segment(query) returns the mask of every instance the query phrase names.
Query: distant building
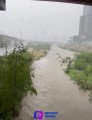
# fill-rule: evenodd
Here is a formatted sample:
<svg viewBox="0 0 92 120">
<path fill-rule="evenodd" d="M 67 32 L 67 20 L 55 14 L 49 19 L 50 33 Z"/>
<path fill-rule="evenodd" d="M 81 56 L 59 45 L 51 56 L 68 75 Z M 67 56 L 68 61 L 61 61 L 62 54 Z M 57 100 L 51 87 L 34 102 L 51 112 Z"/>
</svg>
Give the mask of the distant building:
<svg viewBox="0 0 92 120">
<path fill-rule="evenodd" d="M 80 37 L 78 36 L 73 36 L 73 42 L 77 42 L 75 41 L 79 42 L 80 41 Z"/>
<path fill-rule="evenodd" d="M 90 6 L 84 6 L 83 11 L 83 16 L 80 17 L 80 23 L 79 34 L 80 38 L 82 36 L 88 39 L 88 40 L 92 40 L 92 7 Z"/>
<path fill-rule="evenodd" d="M 85 5 L 83 9 L 83 16 L 89 16 L 87 15 L 92 16 L 92 7 L 90 6 Z"/>
<path fill-rule="evenodd" d="M 73 42 L 82 42 L 91 41 L 92 39 L 92 6 L 84 6 L 83 11 L 83 16 L 80 16 L 80 20 L 79 31 L 79 35 L 78 36 L 74 36 L 73 38 Z"/>
</svg>

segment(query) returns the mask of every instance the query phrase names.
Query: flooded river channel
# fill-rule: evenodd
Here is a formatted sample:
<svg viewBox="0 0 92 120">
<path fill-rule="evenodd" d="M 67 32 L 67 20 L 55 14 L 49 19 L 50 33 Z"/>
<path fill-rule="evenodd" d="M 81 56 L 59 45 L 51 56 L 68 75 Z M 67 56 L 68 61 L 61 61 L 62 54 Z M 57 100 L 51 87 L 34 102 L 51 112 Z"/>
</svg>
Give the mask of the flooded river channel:
<svg viewBox="0 0 92 120">
<path fill-rule="evenodd" d="M 32 117 L 35 110 L 41 110 L 45 112 L 49 111 L 47 112 L 53 111 L 58 112 L 58 116 L 57 120 L 92 120 L 92 103 L 88 100 L 89 98 L 88 93 L 81 90 L 79 88 L 73 81 L 71 81 L 68 75 L 64 73 L 64 71 L 63 69 L 67 66 L 63 65 L 61 67 L 62 58 L 68 57 L 72 57 L 74 56 L 74 52 L 73 52 L 66 50 L 61 49 L 56 46 L 53 46 L 51 50 L 48 53 L 46 57 L 42 58 L 34 63 L 35 71 L 35 77 L 33 81 L 38 93 L 37 98 L 36 96 L 32 96 L 29 94 L 23 99 L 22 108 L 20 112 L 19 120 L 34 120 L 30 117 Z M 56 54 L 59 53 L 61 57 L 61 58 Z"/>
</svg>

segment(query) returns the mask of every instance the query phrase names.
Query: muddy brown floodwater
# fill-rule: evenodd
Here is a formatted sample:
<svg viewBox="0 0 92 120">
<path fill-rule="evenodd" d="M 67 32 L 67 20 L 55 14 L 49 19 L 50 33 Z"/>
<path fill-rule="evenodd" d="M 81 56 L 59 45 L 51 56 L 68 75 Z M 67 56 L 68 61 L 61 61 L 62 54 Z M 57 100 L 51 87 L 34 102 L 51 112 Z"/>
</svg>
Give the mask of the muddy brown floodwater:
<svg viewBox="0 0 92 120">
<path fill-rule="evenodd" d="M 84 91 L 79 89 L 79 85 L 78 87 L 73 81 L 71 81 L 68 75 L 64 73 L 64 71 L 63 69 L 67 66 L 63 65 L 61 67 L 61 59 L 67 57 L 72 57 L 74 56 L 74 52 L 73 52 L 66 50 L 61 49 L 56 46 L 53 46 L 51 50 L 49 51 L 47 56 L 35 62 L 33 66 L 35 67 L 35 77 L 33 81 L 38 93 L 37 97 L 33 96 L 32 97 L 29 93 L 23 100 L 22 107 L 19 118 L 16 120 L 32 120 L 32 117 L 35 110 L 41 110 L 46 112 L 49 111 L 54 111 L 59 113 L 58 116 L 57 120 L 92 120 L 92 103 L 90 103 L 88 99 L 89 99 L 88 92 L 84 92 Z M 56 54 L 58 53 L 61 55 L 58 55 Z M 60 56 L 62 57 L 60 58 L 59 56 Z"/>
</svg>

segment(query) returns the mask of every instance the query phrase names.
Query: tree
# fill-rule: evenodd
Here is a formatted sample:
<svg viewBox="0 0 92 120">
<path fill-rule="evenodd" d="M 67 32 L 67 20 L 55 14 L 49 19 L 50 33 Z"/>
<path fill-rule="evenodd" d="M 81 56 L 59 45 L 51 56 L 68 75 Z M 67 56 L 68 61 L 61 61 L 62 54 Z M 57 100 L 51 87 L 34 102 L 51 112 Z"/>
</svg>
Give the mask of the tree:
<svg viewBox="0 0 92 120">
<path fill-rule="evenodd" d="M 8 56 L 4 56 L 0 58 L 1 59 L 0 64 L 0 113 L 1 118 L 3 118 L 5 120 L 11 120 L 13 116 L 19 115 L 18 114 L 19 106 L 24 95 L 26 95 L 29 90 L 32 93 L 30 94 L 35 94 L 37 95 L 36 89 L 33 87 L 32 76 L 33 76 L 32 69 L 33 58 L 31 54 L 29 53 L 28 53 L 26 49 L 24 49 L 23 45 L 19 46 L 19 47 L 17 46 L 15 47 L 12 53 L 11 52 Z"/>
</svg>

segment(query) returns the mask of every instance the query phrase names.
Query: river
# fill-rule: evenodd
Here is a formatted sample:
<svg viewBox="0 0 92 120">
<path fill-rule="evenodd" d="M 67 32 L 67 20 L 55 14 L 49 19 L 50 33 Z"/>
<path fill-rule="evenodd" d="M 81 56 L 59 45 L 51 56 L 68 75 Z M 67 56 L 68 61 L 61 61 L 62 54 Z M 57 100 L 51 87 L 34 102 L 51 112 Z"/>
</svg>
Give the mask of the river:
<svg viewBox="0 0 92 120">
<path fill-rule="evenodd" d="M 20 115 L 18 120 L 32 120 L 32 117 L 35 110 L 41 110 L 46 112 L 49 111 L 53 111 L 58 112 L 58 116 L 57 120 L 92 120 L 92 104 L 89 100 L 88 92 L 84 92 L 84 91 L 79 89 L 79 85 L 78 87 L 73 81 L 71 81 L 68 75 L 64 73 L 64 71 L 63 69 L 67 66 L 63 65 L 61 67 L 61 59 L 66 57 L 70 57 L 73 58 L 74 54 L 75 53 L 67 50 L 65 50 L 61 49 L 54 45 L 48 53 L 46 57 L 42 58 L 34 63 L 35 71 L 34 69 L 35 77 L 33 80 L 35 86 L 38 92 L 37 98 L 36 96 L 32 96 L 29 94 L 24 98 L 22 104 L 22 108 L 20 112 Z M 61 58 L 56 54 L 58 53 L 60 54 Z"/>
</svg>

